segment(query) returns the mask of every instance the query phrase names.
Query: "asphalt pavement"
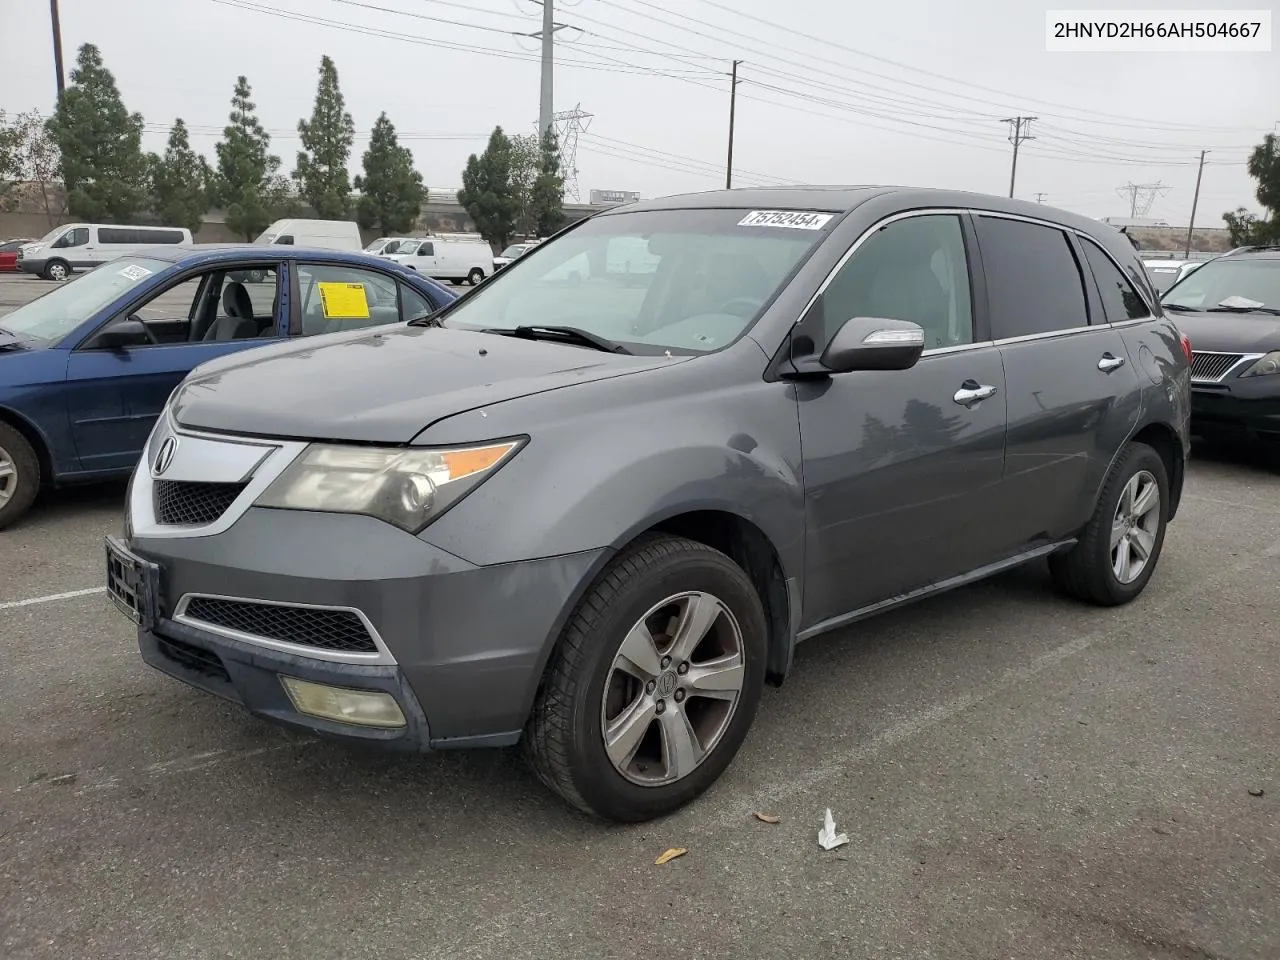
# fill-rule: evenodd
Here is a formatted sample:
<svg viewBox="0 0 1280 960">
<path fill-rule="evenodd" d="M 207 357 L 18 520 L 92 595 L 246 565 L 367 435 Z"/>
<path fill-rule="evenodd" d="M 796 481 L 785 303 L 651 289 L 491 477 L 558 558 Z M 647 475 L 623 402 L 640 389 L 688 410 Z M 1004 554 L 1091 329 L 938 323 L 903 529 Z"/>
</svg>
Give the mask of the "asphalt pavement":
<svg viewBox="0 0 1280 960">
<path fill-rule="evenodd" d="M 1249 457 L 1197 459 L 1156 575 L 1142 599 L 1118 611 L 1087 608 L 1054 595 L 1042 566 L 1029 567 L 801 645 L 785 687 L 768 691 L 745 747 L 721 781 L 693 805 L 662 821 L 631 827 L 604 826 L 574 813 L 544 791 L 511 752 L 442 753 L 413 759 L 366 752 L 281 731 L 153 671 L 139 660 L 134 632 L 101 594 L 102 535 L 121 529 L 120 484 L 45 494 L 25 521 L 0 536 L 0 957 L 93 960 L 540 958 L 1026 958 L 1274 960 L 1280 953 L 1280 656 L 1280 473 Z M 827 806 L 852 842 L 828 853 L 815 840 Z M 653 860 L 674 845 L 689 853 L 660 867 Z"/>
</svg>

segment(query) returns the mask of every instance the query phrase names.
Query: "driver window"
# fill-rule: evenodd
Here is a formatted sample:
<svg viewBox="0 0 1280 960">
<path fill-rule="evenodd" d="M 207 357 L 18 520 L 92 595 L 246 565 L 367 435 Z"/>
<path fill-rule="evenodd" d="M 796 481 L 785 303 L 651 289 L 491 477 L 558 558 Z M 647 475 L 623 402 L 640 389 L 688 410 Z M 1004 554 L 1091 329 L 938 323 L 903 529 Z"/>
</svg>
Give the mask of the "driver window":
<svg viewBox="0 0 1280 960">
<path fill-rule="evenodd" d="M 904 320 L 919 324 L 925 332 L 926 350 L 973 343 L 972 311 L 967 260 L 960 218 L 954 215 L 923 215 L 889 223 L 870 236 L 836 275 L 822 296 L 822 311 L 825 341 L 829 341 L 845 322 L 854 317 L 874 317 Z"/>
<path fill-rule="evenodd" d="M 60 237 L 53 246 L 60 249 L 82 246 L 88 243 L 89 237 L 89 228 L 81 227 L 69 231 Z"/>
</svg>

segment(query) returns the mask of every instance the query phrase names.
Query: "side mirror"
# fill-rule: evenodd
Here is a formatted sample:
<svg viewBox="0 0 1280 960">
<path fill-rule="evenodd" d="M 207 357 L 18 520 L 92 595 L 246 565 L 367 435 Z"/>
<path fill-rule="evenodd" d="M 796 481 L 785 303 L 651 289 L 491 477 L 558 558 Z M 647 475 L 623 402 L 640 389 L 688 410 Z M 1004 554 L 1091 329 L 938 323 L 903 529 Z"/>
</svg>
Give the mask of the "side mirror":
<svg viewBox="0 0 1280 960">
<path fill-rule="evenodd" d="M 819 359 L 823 367 L 834 374 L 862 370 L 902 370 L 912 368 L 919 359 L 925 346 L 924 330 L 913 322 L 887 318 L 855 317 L 845 322 L 832 339 Z"/>
<path fill-rule="evenodd" d="M 100 332 L 96 337 L 93 345 L 98 348 L 115 349 L 148 344 L 150 340 L 146 327 L 142 321 L 131 317 L 131 318 L 114 322 Z"/>
</svg>

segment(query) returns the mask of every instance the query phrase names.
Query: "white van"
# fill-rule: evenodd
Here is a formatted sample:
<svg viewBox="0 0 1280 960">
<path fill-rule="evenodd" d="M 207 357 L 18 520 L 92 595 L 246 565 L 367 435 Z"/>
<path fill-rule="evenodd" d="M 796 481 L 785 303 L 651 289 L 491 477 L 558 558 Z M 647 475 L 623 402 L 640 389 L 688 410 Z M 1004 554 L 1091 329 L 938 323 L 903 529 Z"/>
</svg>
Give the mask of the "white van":
<svg viewBox="0 0 1280 960">
<path fill-rule="evenodd" d="M 158 245 L 190 245 L 193 241 L 191 232 L 184 228 L 133 226 L 76 223 L 58 227 L 36 242 L 23 246 L 18 252 L 18 265 L 21 270 L 51 280 L 64 280 L 77 270 L 89 270 L 119 257 Z"/>
<path fill-rule="evenodd" d="M 358 226 L 354 221 L 295 219 L 282 219 L 272 224 L 255 240 L 255 244 L 280 244 L 304 247 L 359 252 L 363 248 Z"/>
<path fill-rule="evenodd" d="M 402 237 L 384 237 L 373 241 L 364 248 L 364 252 L 376 255 L 381 254 L 392 254 L 397 252 L 399 247 L 403 243 L 411 242 L 412 238 Z"/>
<path fill-rule="evenodd" d="M 474 286 L 494 273 L 494 259 L 491 246 L 482 240 L 465 239 L 459 240 L 432 236 L 400 244 L 395 253 L 383 256 L 437 280 L 447 280 L 455 284 L 465 281 Z"/>
</svg>

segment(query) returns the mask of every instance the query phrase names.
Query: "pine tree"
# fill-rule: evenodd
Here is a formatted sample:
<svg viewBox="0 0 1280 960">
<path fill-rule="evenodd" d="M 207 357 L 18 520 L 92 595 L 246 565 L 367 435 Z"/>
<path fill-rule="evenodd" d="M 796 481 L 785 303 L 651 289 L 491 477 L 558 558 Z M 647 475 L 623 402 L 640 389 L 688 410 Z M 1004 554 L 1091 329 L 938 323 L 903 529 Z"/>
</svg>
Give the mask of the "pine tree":
<svg viewBox="0 0 1280 960">
<path fill-rule="evenodd" d="M 554 130 L 548 129 L 541 140 L 539 175 L 533 189 L 533 202 L 537 223 L 537 237 L 546 237 L 558 231 L 566 220 L 563 209 L 564 185 L 558 138 Z"/>
<path fill-rule="evenodd" d="M 354 135 L 354 125 L 351 115 L 344 110 L 345 102 L 339 87 L 337 71 L 330 57 L 324 55 L 319 70 L 320 77 L 311 121 L 300 120 L 297 126 L 304 151 L 299 151 L 293 176 L 299 182 L 301 194 L 322 219 L 346 219 L 349 215 L 349 199 L 351 187 L 347 166 Z"/>
<path fill-rule="evenodd" d="M 71 72 L 72 83 L 63 94 L 52 118 L 48 122 L 48 130 L 61 155 L 63 176 L 71 215 L 84 219 L 130 223 L 145 204 L 146 161 L 141 148 L 142 115 L 129 113 L 124 105 L 112 74 L 105 67 L 97 46 L 85 43 L 79 50 L 76 69 Z"/>
<path fill-rule="evenodd" d="M 218 167 L 213 194 L 216 202 L 225 207 L 228 228 L 252 242 L 271 222 L 275 213 L 267 191 L 280 165 L 280 159 L 269 154 L 270 139 L 254 113 L 256 106 L 251 100 L 251 89 L 246 77 L 240 76 L 237 80 L 232 100 L 232 108 L 222 141 L 215 146 Z"/>
<path fill-rule="evenodd" d="M 394 126 L 383 111 L 373 126 L 369 147 L 362 157 L 364 174 L 355 178 L 355 188 L 362 193 L 357 208 L 357 221 L 363 229 L 377 229 L 385 235 L 408 232 L 418 219 L 425 190 L 422 176 L 413 168 L 413 157 L 409 149 L 399 145 Z"/>
<path fill-rule="evenodd" d="M 184 121 L 179 117 L 171 128 L 164 156 L 151 154 L 149 160 L 152 211 L 164 224 L 187 227 L 193 234 L 198 231 L 209 208 L 209 188 L 212 172 L 204 158 L 195 153 L 190 147 L 188 131 Z"/>
<path fill-rule="evenodd" d="M 462 175 L 463 189 L 458 192 L 458 200 L 471 218 L 481 236 L 498 249 L 507 246 L 515 229 L 516 218 L 520 212 L 517 198 L 513 194 L 511 178 L 512 156 L 511 143 L 499 125 L 493 132 L 482 155 L 471 154 Z"/>
</svg>

